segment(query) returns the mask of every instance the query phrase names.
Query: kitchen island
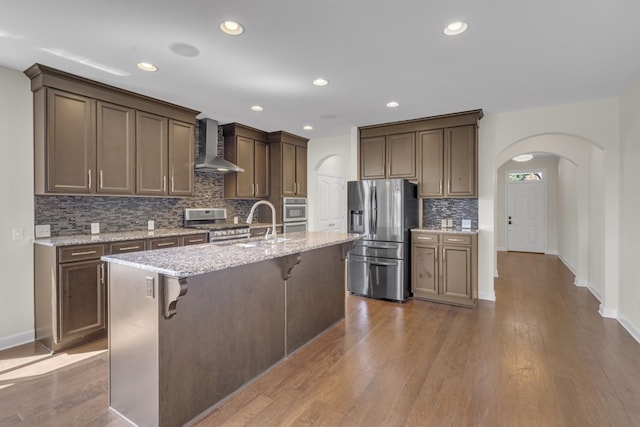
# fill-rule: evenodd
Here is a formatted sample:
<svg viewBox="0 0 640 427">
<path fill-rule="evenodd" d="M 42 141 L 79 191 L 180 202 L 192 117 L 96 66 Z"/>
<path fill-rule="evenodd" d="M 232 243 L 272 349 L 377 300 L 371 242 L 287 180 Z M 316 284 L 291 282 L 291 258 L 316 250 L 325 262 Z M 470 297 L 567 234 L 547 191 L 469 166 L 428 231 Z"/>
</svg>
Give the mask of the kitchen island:
<svg viewBox="0 0 640 427">
<path fill-rule="evenodd" d="M 344 258 L 357 236 L 341 233 L 302 232 L 281 235 L 278 242 L 259 240 L 237 242 L 217 245 L 209 244 L 102 257 L 108 264 L 109 296 L 110 407 L 133 423 L 142 426 L 180 426 L 192 420 L 287 356 L 344 317 Z"/>
</svg>

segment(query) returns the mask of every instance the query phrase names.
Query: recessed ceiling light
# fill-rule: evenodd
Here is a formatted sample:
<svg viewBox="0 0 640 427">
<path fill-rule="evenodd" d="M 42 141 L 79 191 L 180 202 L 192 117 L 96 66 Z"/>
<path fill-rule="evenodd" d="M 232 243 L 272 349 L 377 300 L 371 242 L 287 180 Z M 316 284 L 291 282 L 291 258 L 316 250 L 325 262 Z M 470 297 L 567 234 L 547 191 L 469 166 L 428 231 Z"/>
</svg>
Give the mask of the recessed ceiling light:
<svg viewBox="0 0 640 427">
<path fill-rule="evenodd" d="M 313 130 L 313 126 L 309 125 L 306 125 L 302 127 L 304 128 L 302 129 L 307 130 Z"/>
<path fill-rule="evenodd" d="M 395 108 L 399 106 L 399 103 L 395 101 L 391 101 L 386 104 L 387 107 L 391 108 Z"/>
<path fill-rule="evenodd" d="M 194 46 L 184 43 L 175 43 L 170 46 L 170 50 L 176 54 L 180 56 L 187 57 L 195 57 L 199 55 L 200 51 Z"/>
<path fill-rule="evenodd" d="M 512 158 L 512 160 L 519 162 L 525 162 L 530 160 L 534 157 L 533 156 L 532 154 L 521 154 L 523 155 L 519 155 Z"/>
<path fill-rule="evenodd" d="M 317 86 L 326 86 L 329 82 L 329 81 L 323 78 L 318 78 L 313 81 L 313 84 Z"/>
<path fill-rule="evenodd" d="M 229 35 L 239 35 L 243 33 L 244 31 L 244 27 L 239 23 L 235 21 L 229 21 L 231 20 L 227 21 L 223 21 L 220 25 L 220 29 L 225 33 Z"/>
<path fill-rule="evenodd" d="M 153 64 L 145 62 L 139 62 L 137 65 L 138 68 L 144 71 L 153 72 L 157 71 L 158 70 L 157 66 L 156 66 Z"/>
<path fill-rule="evenodd" d="M 263 111 L 263 107 L 258 105 L 253 105 L 255 106 L 251 106 L 251 110 L 253 111 L 260 112 L 258 111 Z"/>
<path fill-rule="evenodd" d="M 464 32 L 468 29 L 468 24 L 465 22 L 461 21 L 457 21 L 451 23 L 445 27 L 444 32 L 447 35 L 458 35 Z"/>
</svg>

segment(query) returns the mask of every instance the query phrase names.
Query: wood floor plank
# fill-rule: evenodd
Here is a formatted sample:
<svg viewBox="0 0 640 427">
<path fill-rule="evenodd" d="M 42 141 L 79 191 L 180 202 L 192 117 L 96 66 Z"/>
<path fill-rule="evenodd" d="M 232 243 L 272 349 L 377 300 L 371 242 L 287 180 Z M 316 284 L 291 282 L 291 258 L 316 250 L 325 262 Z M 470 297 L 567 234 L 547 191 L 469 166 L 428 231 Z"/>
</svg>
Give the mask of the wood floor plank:
<svg viewBox="0 0 640 427">
<path fill-rule="evenodd" d="M 640 346 L 615 320 L 602 318 L 598 313 L 598 302 L 587 289 L 573 286 L 574 277 L 556 256 L 500 252 L 498 258 L 500 277 L 495 282 L 497 302 L 479 301 L 476 310 L 414 300 L 399 304 L 346 295 L 346 318 L 226 400 L 197 422 L 196 426 L 480 426 L 543 426 L 558 427 L 591 426 L 640 427 Z M 0 352 L 0 426 L 126 426 L 124 420 L 108 410 L 108 355 L 104 341 L 52 357 L 33 343 Z"/>
</svg>

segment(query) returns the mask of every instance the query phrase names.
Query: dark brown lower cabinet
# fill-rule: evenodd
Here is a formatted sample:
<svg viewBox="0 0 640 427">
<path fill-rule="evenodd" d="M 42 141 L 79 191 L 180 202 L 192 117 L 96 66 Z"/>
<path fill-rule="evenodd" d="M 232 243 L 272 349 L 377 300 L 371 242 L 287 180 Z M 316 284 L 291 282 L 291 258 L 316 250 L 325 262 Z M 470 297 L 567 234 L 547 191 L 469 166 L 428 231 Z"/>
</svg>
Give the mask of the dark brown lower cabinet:
<svg viewBox="0 0 640 427">
<path fill-rule="evenodd" d="M 412 231 L 412 264 L 411 283 L 413 295 L 416 298 L 451 304 L 473 307 L 477 302 L 477 234 L 473 233 L 444 233 Z"/>
<path fill-rule="evenodd" d="M 106 336 L 106 298 L 105 263 L 99 260 L 84 261 L 61 264 L 59 269 L 60 285 L 60 317 L 59 321 L 60 335 L 61 344 L 75 340 L 80 340 L 102 336 Z"/>
</svg>

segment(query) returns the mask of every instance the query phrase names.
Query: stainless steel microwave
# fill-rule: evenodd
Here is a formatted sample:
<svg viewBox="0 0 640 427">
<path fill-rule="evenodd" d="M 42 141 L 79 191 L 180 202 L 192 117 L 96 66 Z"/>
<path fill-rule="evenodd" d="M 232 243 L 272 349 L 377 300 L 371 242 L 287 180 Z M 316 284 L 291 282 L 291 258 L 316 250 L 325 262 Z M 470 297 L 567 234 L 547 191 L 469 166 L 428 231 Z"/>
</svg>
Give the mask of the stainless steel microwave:
<svg viewBox="0 0 640 427">
<path fill-rule="evenodd" d="M 287 197 L 283 197 L 283 222 L 299 222 L 307 220 L 307 198 Z"/>
</svg>

